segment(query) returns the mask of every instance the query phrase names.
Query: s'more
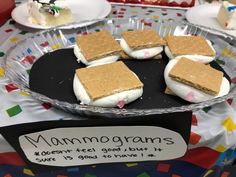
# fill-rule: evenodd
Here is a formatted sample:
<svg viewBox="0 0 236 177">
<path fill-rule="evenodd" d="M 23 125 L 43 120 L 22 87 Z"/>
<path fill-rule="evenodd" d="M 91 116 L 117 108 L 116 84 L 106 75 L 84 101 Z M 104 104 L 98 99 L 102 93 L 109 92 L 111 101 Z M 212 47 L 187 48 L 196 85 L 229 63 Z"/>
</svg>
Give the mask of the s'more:
<svg viewBox="0 0 236 177">
<path fill-rule="evenodd" d="M 138 76 L 129 69 L 122 61 L 121 61 L 111 63 L 93 66 L 90 67 L 77 69 L 74 78 L 73 85 L 74 93 L 78 100 L 80 100 L 82 104 L 89 105 L 105 107 L 117 107 L 121 108 L 125 105 L 137 99 L 142 96 L 143 90 L 143 83 L 139 80 Z"/>
<path fill-rule="evenodd" d="M 184 57 L 198 61 L 204 63 L 208 63 L 214 60 L 215 56 L 216 56 L 216 52 L 213 47 L 210 41 L 201 36 L 176 36 L 170 35 L 166 37 L 167 46 L 165 48 L 165 52 L 167 56 L 171 59 L 176 58 L 176 59 Z"/>
<path fill-rule="evenodd" d="M 187 101 L 196 103 L 208 100 L 225 95 L 229 92 L 230 88 L 229 82 L 224 76 L 222 72 L 213 68 L 209 65 L 206 65 L 202 63 L 191 60 L 187 58 L 182 58 L 178 59 L 174 59 L 170 61 L 167 65 L 165 69 L 164 75 L 167 86 L 178 96 L 182 98 Z"/>
<path fill-rule="evenodd" d="M 120 44 L 123 50 L 126 54 L 132 58 L 139 59 L 147 59 L 152 58 L 158 55 L 161 56 L 161 52 L 163 51 L 163 46 L 165 45 L 165 41 L 152 29 L 145 29 L 141 30 L 127 31 L 121 33 L 121 37 Z M 160 58 L 162 57 L 158 57 L 156 58 Z"/>
<path fill-rule="evenodd" d="M 100 32 L 95 32 L 90 34 L 78 36 L 76 38 L 76 44 L 74 47 L 74 53 L 77 58 L 77 61 L 80 62 L 84 63 L 85 65 L 89 65 L 105 63 L 114 62 L 118 60 L 120 56 L 120 53 L 122 50 L 119 44 L 113 37 L 111 33 L 105 30 Z"/>
</svg>

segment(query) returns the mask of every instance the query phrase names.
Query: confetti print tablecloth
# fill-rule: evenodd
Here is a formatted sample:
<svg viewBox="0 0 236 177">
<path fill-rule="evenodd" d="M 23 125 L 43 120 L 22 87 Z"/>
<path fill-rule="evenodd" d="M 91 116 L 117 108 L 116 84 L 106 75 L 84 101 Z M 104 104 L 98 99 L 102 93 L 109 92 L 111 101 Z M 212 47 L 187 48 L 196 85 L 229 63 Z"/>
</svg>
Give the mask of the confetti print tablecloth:
<svg viewBox="0 0 236 177">
<path fill-rule="evenodd" d="M 226 102 L 209 107 L 194 113 L 192 119 L 192 126 L 188 152 L 183 158 L 175 160 L 160 162 L 152 162 L 112 164 L 107 164 L 92 166 L 77 167 L 59 171 L 52 171 L 36 175 L 22 160 L 19 156 L 4 139 L 0 136 L 0 177 L 13 177 L 17 176 L 27 177 L 31 176 L 54 177 L 159 177 L 197 177 L 201 176 L 208 177 L 212 176 L 227 177 L 235 177 L 236 175 L 233 171 L 234 167 L 233 163 L 236 156 L 235 145 L 236 147 L 236 100 L 231 99 Z M 7 80 L 4 76 L 3 62 L 2 58 L 6 55 L 6 51 L 20 40 L 25 38 L 30 34 L 36 31 L 16 24 L 13 20 L 9 19 L 4 25 L 0 27 L 0 119 L 0 126 L 29 122 L 51 120 L 60 120 L 73 116 L 61 111 L 55 109 L 48 104 L 36 101 L 30 96 L 19 90 Z M 167 19 L 170 21 L 184 20 L 185 11 L 177 10 L 123 6 L 113 5 L 110 17 L 124 18 L 125 17 L 149 17 L 156 20 Z M 230 54 L 231 59 L 235 59 L 235 53 L 223 49 L 222 54 Z M 17 1 L 18 5 L 22 1 Z"/>
</svg>

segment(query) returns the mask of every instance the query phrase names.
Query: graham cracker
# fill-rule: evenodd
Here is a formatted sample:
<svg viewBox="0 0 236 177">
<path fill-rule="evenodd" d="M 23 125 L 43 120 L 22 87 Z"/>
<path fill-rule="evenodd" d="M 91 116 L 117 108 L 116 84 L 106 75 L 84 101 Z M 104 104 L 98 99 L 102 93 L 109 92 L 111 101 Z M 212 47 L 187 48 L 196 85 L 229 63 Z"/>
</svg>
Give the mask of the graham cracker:
<svg viewBox="0 0 236 177">
<path fill-rule="evenodd" d="M 176 96 L 176 94 L 168 87 L 167 86 L 164 92 L 165 94 L 172 95 Z"/>
<path fill-rule="evenodd" d="M 185 84 L 191 86 L 204 92 L 212 95 L 216 95 L 219 93 L 223 77 L 223 72 L 217 70 L 209 66 L 203 64 L 199 62 L 193 61 L 189 59 L 185 58 L 181 58 L 175 65 L 171 70 L 168 75 L 175 80 L 176 80 Z"/>
<path fill-rule="evenodd" d="M 235 4 L 236 6 L 236 0 L 229 0 L 229 3 Z"/>
<path fill-rule="evenodd" d="M 87 61 L 91 61 L 107 56 L 119 54 L 122 49 L 121 48 L 117 41 L 114 39 L 110 32 L 106 31 L 102 31 L 100 32 L 96 32 L 91 34 L 79 36 L 76 38 L 76 42 L 81 51 L 82 55 L 83 54 Z"/>
<path fill-rule="evenodd" d="M 162 46 L 166 44 L 166 42 L 152 29 L 145 29 L 143 30 L 138 30 L 130 31 L 126 31 L 121 34 L 124 39 L 130 48 L 136 50 L 136 49 L 149 48 L 153 47 Z"/>
<path fill-rule="evenodd" d="M 214 56 L 216 55 L 214 51 L 209 45 L 204 37 L 200 36 L 167 36 L 166 38 L 167 44 L 173 56 L 184 55 L 192 55 L 192 54 L 208 56 Z"/>
<path fill-rule="evenodd" d="M 157 60 L 162 59 L 162 54 L 157 54 L 159 55 L 156 55 L 152 58 L 155 59 L 159 59 Z"/>
<path fill-rule="evenodd" d="M 91 99 L 94 100 L 117 93 L 124 91 L 135 89 L 143 87 L 143 84 L 134 74 L 123 62 L 120 61 L 112 63 L 85 68 L 77 69 L 76 72 L 77 77 L 78 77 L 85 89 Z"/>
<path fill-rule="evenodd" d="M 132 58 L 123 51 L 120 53 L 121 59 L 129 59 Z"/>
</svg>

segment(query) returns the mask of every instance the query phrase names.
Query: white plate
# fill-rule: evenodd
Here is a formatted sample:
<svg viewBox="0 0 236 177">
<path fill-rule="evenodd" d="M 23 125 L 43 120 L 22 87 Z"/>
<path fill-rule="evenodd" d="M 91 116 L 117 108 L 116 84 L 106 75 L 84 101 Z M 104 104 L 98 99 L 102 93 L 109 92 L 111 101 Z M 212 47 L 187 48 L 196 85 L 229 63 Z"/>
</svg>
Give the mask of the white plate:
<svg viewBox="0 0 236 177">
<path fill-rule="evenodd" d="M 220 7 L 220 4 L 218 3 L 214 3 L 210 4 L 205 4 L 193 7 L 186 12 L 186 19 L 191 23 L 208 27 L 216 29 L 234 36 L 236 36 L 236 30 L 227 30 L 223 29 L 217 21 L 216 17 Z M 215 33 L 217 32 L 211 31 Z"/>
<path fill-rule="evenodd" d="M 110 12 L 111 11 L 111 7 L 110 3 L 105 0 L 66 0 L 68 1 L 68 5 L 72 12 L 75 19 L 75 22 L 79 22 L 89 20 L 98 19 L 102 19 L 106 17 Z M 46 29 L 50 27 L 40 26 L 42 25 L 32 24 L 29 20 L 29 16 L 27 8 L 27 2 L 16 7 L 12 12 L 12 18 L 18 23 L 28 27 L 39 29 Z M 96 22 L 94 21 L 91 22 L 86 22 L 75 25 L 69 25 L 65 27 L 65 26 L 62 28 L 69 28 L 67 29 L 85 26 Z"/>
</svg>

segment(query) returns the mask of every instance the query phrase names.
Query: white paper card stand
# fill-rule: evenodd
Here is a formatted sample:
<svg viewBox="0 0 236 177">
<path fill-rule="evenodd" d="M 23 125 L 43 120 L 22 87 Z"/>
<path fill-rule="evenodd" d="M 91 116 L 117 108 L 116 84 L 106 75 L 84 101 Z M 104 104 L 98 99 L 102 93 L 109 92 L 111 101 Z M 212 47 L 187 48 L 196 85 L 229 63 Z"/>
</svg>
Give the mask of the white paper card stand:
<svg viewBox="0 0 236 177">
<path fill-rule="evenodd" d="M 105 127 L 83 127 L 57 128 L 23 135 L 19 137 L 20 145 L 28 160 L 34 163 L 42 165 L 61 167 L 94 164 L 104 163 L 123 162 L 154 161 L 157 160 L 166 160 L 178 158 L 184 155 L 187 150 L 187 145 L 181 135 L 176 132 L 159 127 L 151 126 L 107 126 Z"/>
</svg>

